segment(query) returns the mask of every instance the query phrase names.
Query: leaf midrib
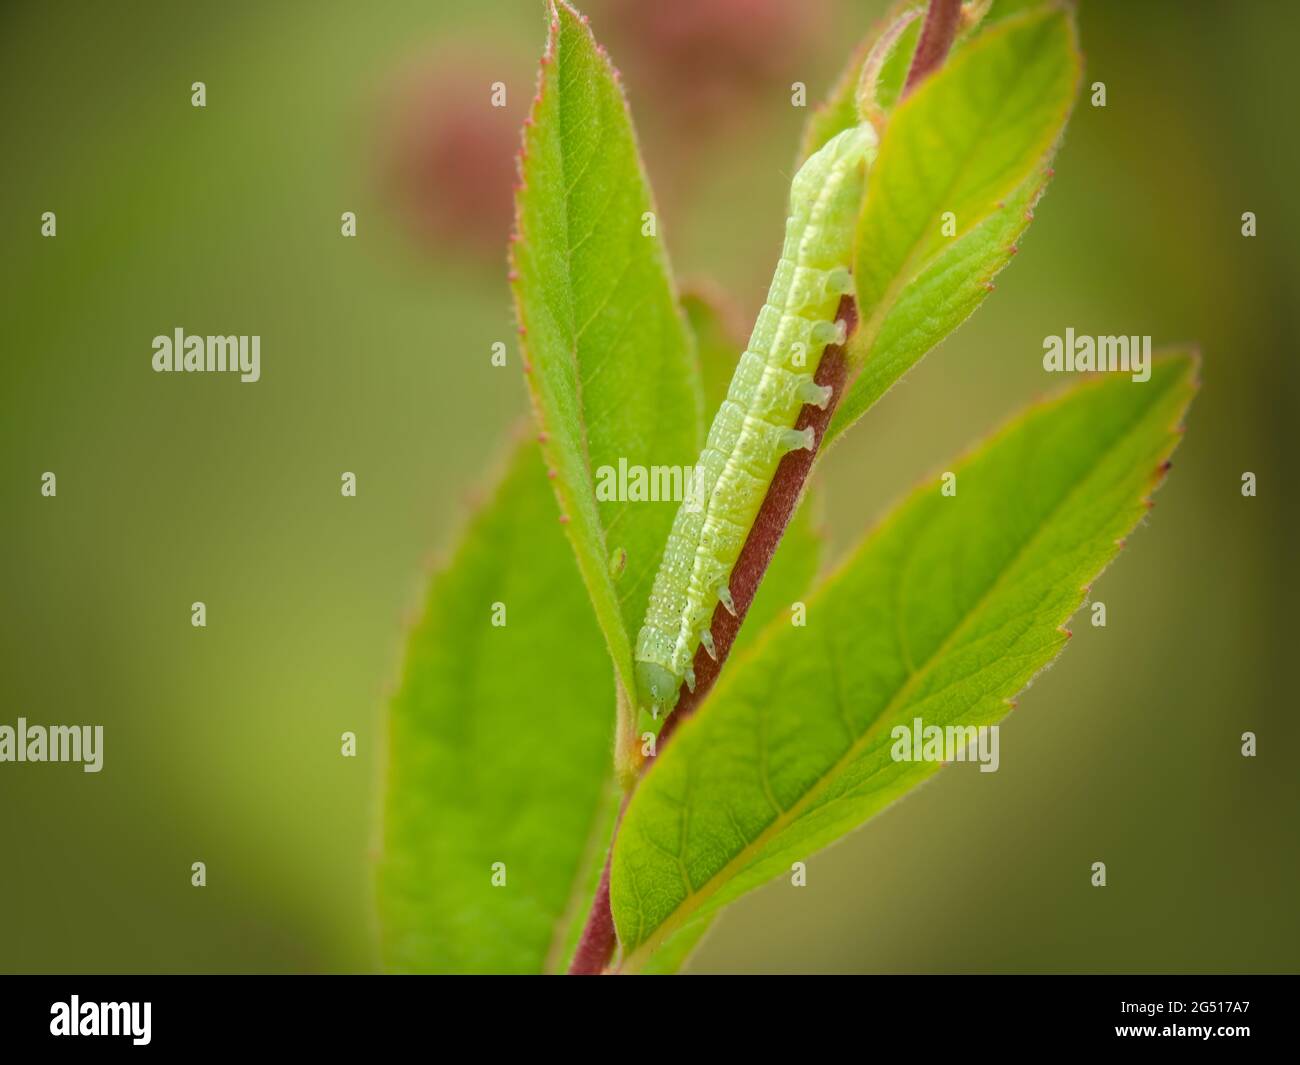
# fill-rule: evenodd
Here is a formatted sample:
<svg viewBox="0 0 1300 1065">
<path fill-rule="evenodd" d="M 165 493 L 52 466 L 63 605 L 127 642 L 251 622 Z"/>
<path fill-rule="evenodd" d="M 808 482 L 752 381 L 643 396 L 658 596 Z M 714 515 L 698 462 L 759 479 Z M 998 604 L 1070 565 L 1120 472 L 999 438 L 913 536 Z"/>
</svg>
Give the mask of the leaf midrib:
<svg viewBox="0 0 1300 1065">
<path fill-rule="evenodd" d="M 564 508 L 589 530 L 598 557 L 592 559 L 575 541 L 573 545 L 580 570 L 589 581 L 601 586 L 612 613 L 608 625 L 617 627 L 618 633 L 609 631 L 604 621 L 606 611 L 597 606 L 596 613 L 612 658 L 619 685 L 630 686 L 632 682 L 630 639 L 620 598 L 602 561 L 609 556 L 608 540 L 599 507 L 594 504 L 594 482 L 591 475 L 592 463 L 586 408 L 583 398 L 583 370 L 579 355 L 581 332 L 577 327 L 572 256 L 574 245 L 573 220 L 570 205 L 573 191 L 586 177 L 586 171 L 599 154 L 594 147 L 588 161 L 571 184 L 568 179 L 571 137 L 569 119 L 571 107 L 567 105 L 562 83 L 569 65 L 581 61 L 581 54 L 563 46 L 564 29 L 562 25 L 554 33 L 554 60 L 551 66 L 552 88 L 558 115 L 559 165 L 563 194 L 558 198 L 557 208 L 565 237 L 564 260 L 564 300 L 568 331 L 567 353 L 572 372 L 577 449 L 580 457 L 575 472 L 582 483 L 576 486 L 563 476 L 556 479 L 557 492 L 568 498 Z M 606 106 L 597 89 L 594 107 L 599 111 Z M 583 504 L 588 495 L 593 501 L 590 509 Z M 566 12 L 556 10 L 557 19 L 566 18 Z M 602 122 L 602 143 L 605 135 Z"/>
<path fill-rule="evenodd" d="M 1180 378 L 1171 376 L 1170 383 L 1154 395 L 1150 404 L 1138 409 L 1137 415 L 1120 430 L 1099 457 L 1050 509 L 1028 538 L 1024 540 L 979 598 L 926 660 L 923 666 L 907 678 L 869 725 L 838 760 L 790 806 L 705 883 L 700 890 L 692 893 L 624 961 L 623 968 L 634 970 L 639 961 L 647 958 L 726 884 L 745 871 L 751 859 L 795 820 L 839 773 L 860 755 L 862 749 L 877 733 L 882 722 L 887 721 L 951 646 L 980 614 L 991 597 L 1065 505 L 1094 477 L 1105 461 L 1126 439 L 1129 431 L 1151 412 L 1162 397 Z M 858 552 L 846 560 L 845 567 L 852 564 Z M 834 645 L 828 647 L 832 659 L 836 658 Z M 831 577 L 825 584 L 829 588 L 837 578 Z"/>
</svg>

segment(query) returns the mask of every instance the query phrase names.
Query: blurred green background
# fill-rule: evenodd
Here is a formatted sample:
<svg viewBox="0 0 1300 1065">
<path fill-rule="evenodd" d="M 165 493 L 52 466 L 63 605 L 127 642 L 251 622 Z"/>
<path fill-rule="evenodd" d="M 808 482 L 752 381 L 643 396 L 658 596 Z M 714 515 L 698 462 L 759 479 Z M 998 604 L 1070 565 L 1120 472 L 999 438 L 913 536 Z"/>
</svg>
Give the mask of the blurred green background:
<svg viewBox="0 0 1300 1065">
<path fill-rule="evenodd" d="M 533 1 L 7 4 L 0 20 L 3 101 L 1 500 L 4 534 L 0 722 L 103 723 L 106 769 L 0 764 L 0 971 L 365 971 L 376 967 L 371 866 L 385 701 L 433 551 L 446 546 L 526 406 L 512 342 L 509 368 L 491 368 L 490 345 L 514 335 L 503 264 L 517 123 L 530 96 L 545 23 Z M 824 464 L 833 544 L 843 549 L 902 491 L 1045 389 L 1041 338 L 1050 333 L 1135 333 L 1203 345 L 1205 385 L 1153 517 L 1093 591 L 1110 612 L 1104 630 L 1077 616 L 1071 648 L 1004 724 L 999 773 L 959 765 L 810 864 L 807 889 L 776 882 L 729 909 L 692 963 L 694 971 L 1294 971 L 1300 967 L 1300 786 L 1294 689 L 1286 672 L 1294 591 L 1298 179 L 1291 64 L 1300 15 L 1279 3 L 1085 2 L 1086 83 L 1106 82 L 1107 108 L 1081 100 L 1033 228 L 987 304 L 864 420 Z M 790 106 L 790 82 L 803 79 L 815 101 L 885 4 L 866 0 L 685 0 L 662 4 L 591 0 L 592 25 L 622 68 L 678 273 L 720 281 L 749 318 L 761 301 L 782 233 L 783 206 L 802 112 Z M 151 337 L 175 329 L 262 335 L 261 382 L 151 373 Z M 341 731 L 357 732 L 360 758 L 339 758 Z M 1109 887 L 1088 886 L 1092 861 L 1107 862 Z M 189 887 L 192 861 L 207 862 L 207 890 Z M 358 473 L 358 498 L 339 497 L 343 470 Z M 1259 757 L 1240 757 L 1240 733 L 1258 733 Z M 58 238 L 40 238 L 41 212 L 57 212 Z M 509 107 L 487 107 L 493 81 L 506 83 Z M 208 628 L 190 627 L 192 601 L 207 602 Z M 1240 497 L 1244 470 L 1258 474 L 1259 498 Z M 341 238 L 339 215 L 356 211 L 358 237 Z M 56 499 L 38 493 L 45 470 L 58 474 Z M 1258 237 L 1239 235 L 1245 210 L 1258 214 Z M 207 108 L 189 103 L 196 80 L 207 83 Z"/>
</svg>

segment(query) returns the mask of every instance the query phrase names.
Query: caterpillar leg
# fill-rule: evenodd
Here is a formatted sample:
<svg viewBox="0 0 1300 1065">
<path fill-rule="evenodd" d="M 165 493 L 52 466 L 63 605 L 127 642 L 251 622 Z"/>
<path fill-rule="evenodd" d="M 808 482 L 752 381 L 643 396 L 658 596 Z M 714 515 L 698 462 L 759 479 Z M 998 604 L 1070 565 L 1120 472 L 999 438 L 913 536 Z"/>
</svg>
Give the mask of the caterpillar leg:
<svg viewBox="0 0 1300 1065">
<path fill-rule="evenodd" d="M 688 664 L 685 670 L 684 677 L 685 681 L 690 692 L 694 693 L 696 685 L 696 676 L 692 665 Z"/>
<path fill-rule="evenodd" d="M 814 324 L 811 331 L 811 337 L 814 342 L 823 345 L 834 344 L 843 344 L 847 338 L 847 324 L 842 320 L 837 320 L 833 322 L 821 321 Z"/>
<path fill-rule="evenodd" d="M 826 288 L 830 294 L 848 295 L 854 293 L 854 285 L 851 273 L 847 268 L 837 268 L 830 271 L 827 277 Z"/>
<path fill-rule="evenodd" d="M 812 427 L 808 426 L 801 430 L 790 429 L 782 430 L 778 441 L 783 453 L 801 449 L 812 450 L 815 443 L 815 435 Z"/>
<path fill-rule="evenodd" d="M 816 384 L 812 377 L 808 376 L 799 386 L 798 395 L 802 402 L 815 405 L 821 409 L 825 409 L 832 395 L 832 387 Z"/>
<path fill-rule="evenodd" d="M 717 589 L 717 595 L 719 600 L 727 611 L 734 616 L 736 615 L 736 608 L 727 582 L 722 582 Z"/>
<path fill-rule="evenodd" d="M 715 645 L 710 628 L 705 628 L 700 635 L 700 642 L 710 657 L 716 662 L 717 656 Z"/>
</svg>

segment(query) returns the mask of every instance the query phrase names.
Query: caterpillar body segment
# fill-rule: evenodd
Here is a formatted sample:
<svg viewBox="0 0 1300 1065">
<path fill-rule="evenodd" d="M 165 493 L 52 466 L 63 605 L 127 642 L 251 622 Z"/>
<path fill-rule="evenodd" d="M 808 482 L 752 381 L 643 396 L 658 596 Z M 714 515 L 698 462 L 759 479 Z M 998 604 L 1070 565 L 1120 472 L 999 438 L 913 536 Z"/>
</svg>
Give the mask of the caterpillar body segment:
<svg viewBox="0 0 1300 1065">
<path fill-rule="evenodd" d="M 709 627 L 717 603 L 736 613 L 728 585 L 732 571 L 782 456 L 792 449 L 814 447 L 812 429 L 794 430 L 799 411 L 808 402 L 824 408 L 832 392 L 813 378 L 826 345 L 845 341 L 845 324 L 834 319 L 842 295 L 852 291 L 852 240 L 869 164 L 875 156 L 876 136 L 869 123 L 839 134 L 805 162 L 793 180 L 783 249 L 768 294 L 697 463 L 696 492 L 678 509 L 655 580 L 636 647 L 637 704 L 656 716 L 673 708 L 683 680 L 694 690 L 692 661 L 702 641 L 708 654 L 715 655 Z"/>
</svg>

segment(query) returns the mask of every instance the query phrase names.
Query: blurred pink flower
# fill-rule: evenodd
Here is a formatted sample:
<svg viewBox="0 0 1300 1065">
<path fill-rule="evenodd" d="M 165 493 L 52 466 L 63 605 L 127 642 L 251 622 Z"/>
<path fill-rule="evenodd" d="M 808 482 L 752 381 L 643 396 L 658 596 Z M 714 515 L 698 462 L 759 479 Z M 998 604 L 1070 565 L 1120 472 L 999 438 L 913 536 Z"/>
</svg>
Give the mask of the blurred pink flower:
<svg viewBox="0 0 1300 1065">
<path fill-rule="evenodd" d="M 609 0 L 599 11 L 600 24 L 610 37 L 611 51 L 625 68 L 631 82 L 652 95 L 655 104 L 671 110 L 673 121 L 698 129 L 710 127 L 758 100 L 762 91 L 799 78 L 799 67 L 829 20 L 830 0 L 662 0 L 650 4 L 642 0 Z"/>
<path fill-rule="evenodd" d="M 513 221 L 513 192 L 520 127 L 533 91 L 533 74 L 528 59 L 473 40 L 446 45 L 402 78 L 385 104 L 384 147 L 381 156 L 385 189 L 403 225 L 429 250 L 463 252 L 502 258 Z M 492 106 L 493 84 L 504 83 L 506 106 Z"/>
</svg>

